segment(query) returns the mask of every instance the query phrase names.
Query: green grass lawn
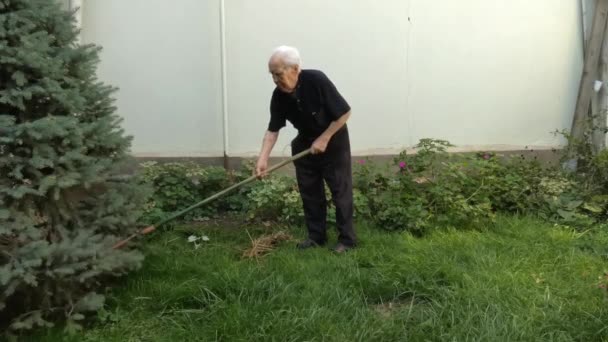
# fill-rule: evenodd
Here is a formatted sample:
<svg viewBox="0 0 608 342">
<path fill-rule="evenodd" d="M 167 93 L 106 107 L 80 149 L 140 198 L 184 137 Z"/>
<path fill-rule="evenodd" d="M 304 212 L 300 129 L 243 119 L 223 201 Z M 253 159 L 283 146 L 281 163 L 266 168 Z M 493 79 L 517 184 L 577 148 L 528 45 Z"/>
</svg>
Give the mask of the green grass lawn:
<svg viewBox="0 0 608 342">
<path fill-rule="evenodd" d="M 59 328 L 31 338 L 37 341 L 410 341 L 589 341 L 608 340 L 608 303 L 598 285 L 607 267 L 608 233 L 598 229 L 581 233 L 528 218 L 509 218 L 501 217 L 496 226 L 483 231 L 459 231 L 437 232 L 423 238 L 415 238 L 403 233 L 388 233 L 363 225 L 357 227 L 362 243 L 360 248 L 345 255 L 334 255 L 326 248 L 304 251 L 295 250 L 295 241 L 286 242 L 262 259 L 242 259 L 242 250 L 250 245 L 248 233 L 254 238 L 268 232 L 270 228 L 212 227 L 181 227 L 174 231 L 156 234 L 146 246 L 147 258 L 143 269 L 112 287 L 103 321 L 94 324 L 72 338 L 65 337 Z M 211 238 L 199 250 L 185 240 L 193 230 Z M 289 231 L 298 238 L 304 235 L 302 228 Z"/>
</svg>

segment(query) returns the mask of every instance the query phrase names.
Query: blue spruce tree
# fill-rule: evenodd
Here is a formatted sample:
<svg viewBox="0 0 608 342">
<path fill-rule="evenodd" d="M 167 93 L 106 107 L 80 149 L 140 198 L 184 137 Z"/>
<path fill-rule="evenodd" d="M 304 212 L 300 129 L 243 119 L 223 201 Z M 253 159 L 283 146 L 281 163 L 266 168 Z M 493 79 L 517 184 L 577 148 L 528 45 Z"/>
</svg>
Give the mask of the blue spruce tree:
<svg viewBox="0 0 608 342">
<path fill-rule="evenodd" d="M 64 11 L 54 0 L 0 0 L 0 328 L 16 331 L 50 325 L 55 319 L 66 318 L 71 323 L 84 319 L 87 312 L 94 312 L 104 304 L 104 297 L 98 293 L 100 283 L 112 277 L 122 275 L 139 267 L 144 257 L 136 250 L 115 250 L 111 247 L 118 239 L 133 232 L 147 193 L 137 182 L 125 181 L 119 176 L 129 162 L 130 137 L 124 135 L 111 96 L 116 89 L 100 83 L 96 77 L 99 48 L 92 45 L 79 45 L 72 13 Z"/>
</svg>

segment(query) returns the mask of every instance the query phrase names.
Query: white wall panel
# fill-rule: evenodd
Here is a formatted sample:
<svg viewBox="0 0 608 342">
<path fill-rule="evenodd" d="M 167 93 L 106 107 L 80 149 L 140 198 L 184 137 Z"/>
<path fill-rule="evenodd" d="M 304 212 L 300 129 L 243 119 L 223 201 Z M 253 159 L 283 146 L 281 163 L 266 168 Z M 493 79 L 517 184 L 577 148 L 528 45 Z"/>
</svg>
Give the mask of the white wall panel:
<svg viewBox="0 0 608 342">
<path fill-rule="evenodd" d="M 402 145 L 409 140 L 408 115 L 406 97 L 407 69 L 407 21 L 409 1 L 397 0 L 374 1 L 370 0 L 318 0 L 296 1 L 270 0 L 226 0 L 227 29 L 229 109 L 230 119 L 230 149 L 233 154 L 257 154 L 269 116 L 269 102 L 274 85 L 268 71 L 267 62 L 273 48 L 285 44 L 299 47 L 305 68 L 321 69 L 329 76 L 352 107 L 352 115 L 349 124 L 353 151 L 385 149 Z M 289 143 L 295 134 L 289 123 L 288 128 L 281 131 L 280 140 L 275 149 L 275 155 L 286 155 L 290 154 Z"/>
<path fill-rule="evenodd" d="M 219 2 L 215 0 L 86 0 L 84 4 L 83 23 L 83 41 L 99 44 L 103 47 L 99 75 L 102 80 L 121 89 L 116 95 L 119 112 L 125 119 L 124 125 L 128 133 L 134 135 L 133 152 L 138 155 L 163 156 L 220 156 L 223 150 L 222 131 L 220 41 L 219 26 Z"/>
<path fill-rule="evenodd" d="M 353 114 L 349 123 L 354 154 L 394 153 L 426 137 L 445 139 L 462 146 L 521 148 L 528 146 L 554 146 L 560 142 L 550 132 L 556 129 L 569 128 L 577 96 L 583 60 L 581 2 L 577 0 L 465 0 L 461 1 L 443 0 L 299 0 L 225 0 L 227 97 L 229 156 L 248 156 L 257 154 L 268 122 L 270 97 L 274 86 L 267 69 L 268 58 L 273 48 L 284 43 L 301 49 L 305 68 L 320 69 L 327 73 L 352 106 Z M 136 155 L 169 156 L 222 156 L 223 150 L 220 0 L 86 0 L 83 14 L 83 41 L 100 44 L 103 48 L 99 73 L 103 81 L 120 87 L 117 104 L 128 132 L 135 135 L 134 150 Z M 296 132 L 287 124 L 273 155 L 290 155 L 289 142 Z M 593 0 L 584 0 L 589 8 Z M 587 19 L 593 17 L 588 7 Z"/>
<path fill-rule="evenodd" d="M 582 68 L 580 13 L 578 1 L 552 0 L 497 0 L 429 1 L 415 0 L 411 9 L 413 19 L 411 37 L 411 111 L 413 118 L 412 130 L 416 137 L 437 137 L 468 145 L 503 144 L 523 147 L 527 145 L 549 145 L 557 143 L 550 131 L 570 127 Z"/>
</svg>

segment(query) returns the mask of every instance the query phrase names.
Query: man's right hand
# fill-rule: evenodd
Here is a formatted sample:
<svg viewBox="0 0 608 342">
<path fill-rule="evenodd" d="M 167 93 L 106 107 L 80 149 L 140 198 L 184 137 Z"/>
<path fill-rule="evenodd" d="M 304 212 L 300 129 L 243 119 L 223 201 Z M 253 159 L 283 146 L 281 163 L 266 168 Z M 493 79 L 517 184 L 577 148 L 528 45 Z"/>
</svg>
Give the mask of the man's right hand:
<svg viewBox="0 0 608 342">
<path fill-rule="evenodd" d="M 260 179 L 266 176 L 266 171 L 268 167 L 268 162 L 267 158 L 262 158 L 262 157 L 257 161 L 255 170 L 255 175 Z"/>
<path fill-rule="evenodd" d="M 270 153 L 278 138 L 279 133 L 277 132 L 266 131 L 263 142 L 262 148 L 260 154 L 258 158 L 254 172 L 258 179 L 260 179 L 266 176 L 266 172 L 268 168 L 268 160 Z"/>
</svg>

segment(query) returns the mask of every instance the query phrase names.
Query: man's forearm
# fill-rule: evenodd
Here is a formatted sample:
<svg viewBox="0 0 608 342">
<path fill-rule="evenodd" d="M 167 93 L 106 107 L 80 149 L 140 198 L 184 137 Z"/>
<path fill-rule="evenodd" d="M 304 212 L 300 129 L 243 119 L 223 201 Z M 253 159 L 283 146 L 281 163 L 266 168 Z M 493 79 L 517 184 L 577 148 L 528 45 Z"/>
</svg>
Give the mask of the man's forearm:
<svg viewBox="0 0 608 342">
<path fill-rule="evenodd" d="M 338 120 L 331 122 L 331 123 L 328 127 L 323 133 L 322 135 L 325 139 L 330 140 L 333 135 L 341 128 L 342 128 L 349 118 L 351 114 L 351 112 L 350 111 L 345 114 L 341 116 Z"/>
<path fill-rule="evenodd" d="M 260 158 L 268 159 L 271 152 L 275 144 L 278 139 L 278 132 L 276 132 L 266 131 L 265 135 L 264 135 L 262 147 L 260 154 Z"/>
</svg>

